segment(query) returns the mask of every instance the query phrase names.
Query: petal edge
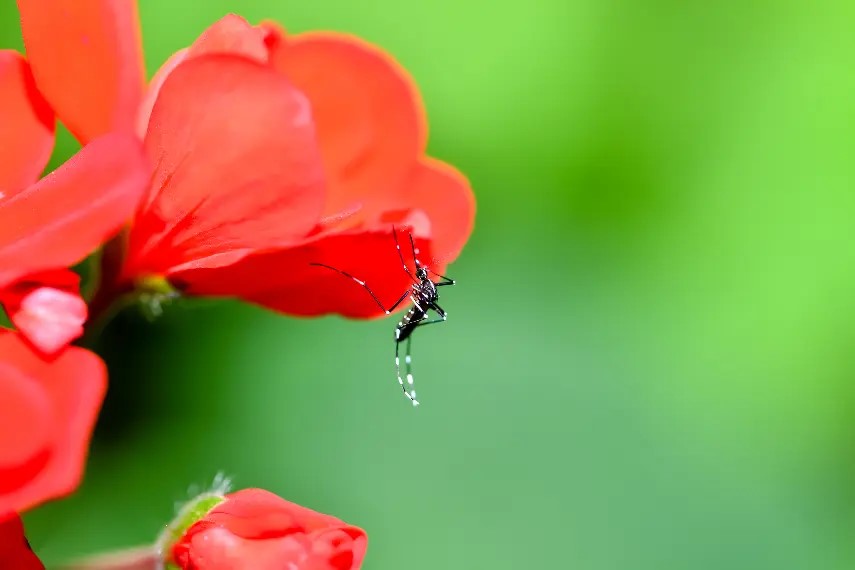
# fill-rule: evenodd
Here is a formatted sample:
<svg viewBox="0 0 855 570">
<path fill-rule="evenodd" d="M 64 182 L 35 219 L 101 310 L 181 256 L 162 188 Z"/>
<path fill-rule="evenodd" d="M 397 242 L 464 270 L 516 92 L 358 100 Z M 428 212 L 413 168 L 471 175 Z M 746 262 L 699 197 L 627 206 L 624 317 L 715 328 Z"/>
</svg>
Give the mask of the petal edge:
<svg viewBox="0 0 855 570">
<path fill-rule="evenodd" d="M 21 55 L 11 50 L 0 50 L 0 110 L 3 118 L 0 123 L 0 190 L 7 196 L 16 193 L 37 180 L 49 160 L 54 144 L 55 118 L 52 111 L 36 87 L 30 67 Z"/>
<path fill-rule="evenodd" d="M 85 144 L 100 135 L 110 132 L 133 132 L 137 109 L 141 101 L 144 82 L 144 70 L 137 3 L 129 0 L 18 0 L 23 37 L 36 82 L 63 122 L 80 142 Z"/>
<path fill-rule="evenodd" d="M 149 167 L 140 144 L 134 137 L 116 134 L 102 136 L 89 144 L 58 169 L 25 190 L 9 198 L 0 200 L 0 288 L 23 276 L 40 271 L 71 266 L 87 255 L 117 231 L 131 215 L 149 179 Z"/>
<path fill-rule="evenodd" d="M 311 103 L 331 191 L 324 211 L 325 215 L 334 215 L 360 200 L 366 213 L 386 201 L 424 150 L 427 142 L 427 118 L 419 92 L 411 76 L 393 57 L 380 48 L 354 36 L 329 32 L 311 32 L 287 37 L 268 24 L 271 65 L 291 79 L 306 95 Z"/>
</svg>

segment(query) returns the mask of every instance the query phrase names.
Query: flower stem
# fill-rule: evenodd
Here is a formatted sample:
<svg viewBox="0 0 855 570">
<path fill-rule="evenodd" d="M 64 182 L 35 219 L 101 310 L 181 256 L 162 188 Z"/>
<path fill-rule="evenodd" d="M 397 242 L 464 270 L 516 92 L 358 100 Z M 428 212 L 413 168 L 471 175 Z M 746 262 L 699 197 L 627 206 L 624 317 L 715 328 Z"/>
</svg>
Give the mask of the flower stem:
<svg viewBox="0 0 855 570">
<path fill-rule="evenodd" d="M 100 253 L 100 262 L 98 272 L 99 281 L 97 290 L 89 303 L 89 321 L 99 328 L 103 327 L 103 320 L 107 320 L 115 314 L 114 306 L 119 298 L 131 292 L 133 288 L 132 284 L 123 283 L 121 278 L 122 266 L 124 261 L 126 236 L 122 232 L 104 245 Z"/>
<path fill-rule="evenodd" d="M 150 546 L 144 546 L 95 556 L 79 560 L 69 564 L 57 567 L 53 570 L 158 570 L 161 566 L 158 557 L 154 548 Z"/>
</svg>

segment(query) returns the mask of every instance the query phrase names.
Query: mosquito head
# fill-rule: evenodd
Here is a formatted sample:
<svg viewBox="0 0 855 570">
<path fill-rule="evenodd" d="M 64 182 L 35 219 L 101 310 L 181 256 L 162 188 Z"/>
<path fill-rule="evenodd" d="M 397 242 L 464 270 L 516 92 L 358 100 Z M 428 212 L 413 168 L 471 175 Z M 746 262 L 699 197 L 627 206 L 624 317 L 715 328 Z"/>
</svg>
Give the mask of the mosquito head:
<svg viewBox="0 0 855 570">
<path fill-rule="evenodd" d="M 428 272 L 426 268 L 419 266 L 416 270 L 416 275 L 417 279 L 421 280 L 425 280 L 428 279 Z"/>
</svg>

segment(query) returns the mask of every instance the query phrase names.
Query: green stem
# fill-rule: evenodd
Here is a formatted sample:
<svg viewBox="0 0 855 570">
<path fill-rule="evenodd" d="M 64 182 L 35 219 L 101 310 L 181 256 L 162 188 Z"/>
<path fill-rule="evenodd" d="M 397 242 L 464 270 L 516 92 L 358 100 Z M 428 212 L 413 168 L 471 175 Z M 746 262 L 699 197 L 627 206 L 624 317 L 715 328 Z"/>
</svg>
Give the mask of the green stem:
<svg viewBox="0 0 855 570">
<path fill-rule="evenodd" d="M 95 289 L 87 291 L 89 314 L 83 338 L 79 340 L 77 344 L 84 346 L 92 347 L 97 337 L 109 321 L 121 310 L 133 303 L 135 299 L 133 295 L 134 286 L 130 283 L 122 282 L 121 275 L 126 248 L 127 235 L 124 230 L 105 244 L 91 262 L 98 266 L 90 268 L 94 274 Z"/>
<path fill-rule="evenodd" d="M 57 566 L 54 570 L 158 570 L 162 567 L 154 547 L 145 546 L 90 557 L 76 561 L 66 565 Z"/>
<path fill-rule="evenodd" d="M 85 288 L 81 288 L 81 296 L 89 303 L 100 287 L 102 279 L 101 272 L 102 251 L 100 248 L 90 256 L 86 261 L 86 273 Z"/>
</svg>

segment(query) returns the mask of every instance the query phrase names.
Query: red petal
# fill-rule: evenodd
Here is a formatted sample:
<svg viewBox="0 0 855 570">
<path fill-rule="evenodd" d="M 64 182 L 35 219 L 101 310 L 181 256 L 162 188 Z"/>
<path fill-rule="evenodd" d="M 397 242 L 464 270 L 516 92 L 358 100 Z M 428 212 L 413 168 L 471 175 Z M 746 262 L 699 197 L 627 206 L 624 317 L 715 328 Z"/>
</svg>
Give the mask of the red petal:
<svg viewBox="0 0 855 570">
<path fill-rule="evenodd" d="M 324 210 L 327 215 L 350 208 L 354 203 L 362 203 L 364 215 L 376 209 L 385 203 L 425 148 L 427 133 L 425 113 L 416 87 L 406 71 L 389 55 L 380 49 L 357 38 L 336 33 L 308 33 L 268 42 L 272 49 L 271 64 L 288 76 L 308 97 L 311 103 L 330 186 L 330 194 Z M 272 28 L 266 27 L 270 34 L 276 33 Z"/>
<path fill-rule="evenodd" d="M 36 389 L 49 401 L 50 421 L 39 421 L 40 426 L 46 426 L 49 431 L 47 437 L 41 432 L 3 422 L 0 430 L 15 430 L 15 437 L 30 441 L 30 449 L 45 448 L 45 438 L 51 443 L 43 452 L 34 454 L 31 459 L 16 466 L 0 465 L 0 480 L 4 485 L 0 490 L 0 512 L 23 511 L 47 500 L 66 495 L 76 488 L 81 478 L 90 437 L 106 388 L 106 370 L 99 358 L 92 353 L 77 347 L 68 348 L 52 361 L 45 360 L 30 349 L 17 334 L 7 330 L 0 332 L 0 360 L 3 364 L 0 379 L 5 392 L 10 392 L 9 386 L 14 384 L 19 402 L 21 395 Z M 32 409 L 36 399 L 27 395 L 28 406 Z M 4 418 L 11 410 L 2 409 Z"/>
<path fill-rule="evenodd" d="M 11 321 L 17 328 L 37 349 L 46 354 L 53 354 L 83 334 L 83 326 L 87 317 L 87 305 L 79 295 L 79 277 L 73 271 L 61 269 L 30 276 L 4 291 L 0 291 L 0 298 Z"/>
<path fill-rule="evenodd" d="M 219 527 L 203 527 L 188 540 L 179 544 L 173 551 L 173 558 L 183 569 L 204 570 L 278 570 L 287 568 L 294 570 L 358 570 L 361 566 L 368 540 L 363 531 L 354 527 L 337 528 L 308 534 L 294 534 L 279 538 L 260 540 L 245 539 L 229 533 L 227 529 Z"/>
<path fill-rule="evenodd" d="M 324 198 L 323 172 L 307 101 L 284 77 L 262 65 L 238 56 L 208 55 L 189 59 L 175 68 L 164 83 L 153 109 L 145 142 L 146 148 L 157 166 L 151 191 L 132 229 L 127 276 L 166 272 L 182 264 L 191 267 L 230 263 L 227 254 L 288 243 L 305 234 L 318 221 Z"/>
<path fill-rule="evenodd" d="M 0 493 L 12 491 L 21 484 L 21 474 L 26 471 L 28 479 L 43 467 L 52 445 L 53 435 L 52 404 L 48 395 L 38 380 L 29 377 L 5 362 L 0 362 L 0 409 L 4 422 L 0 434 L 0 473 L 4 474 L 0 482 Z"/>
<path fill-rule="evenodd" d="M 33 552 L 26 538 L 23 525 L 20 518 L 16 513 L 4 517 L 0 516 L 0 568 L 15 570 L 44 570 L 44 566 Z"/>
<path fill-rule="evenodd" d="M 149 122 L 152 109 L 156 100 L 163 83 L 172 71 L 181 63 L 186 59 L 189 48 L 185 48 L 173 54 L 157 71 L 149 83 L 139 109 L 136 122 L 136 132 L 141 139 L 145 137 Z"/>
<path fill-rule="evenodd" d="M 129 0 L 18 0 L 24 42 L 37 84 L 62 121 L 81 142 L 85 143 L 102 134 L 113 131 L 133 132 L 136 113 L 142 96 L 144 73 L 137 3 Z"/>
<path fill-rule="evenodd" d="M 43 270 L 70 266 L 84 257 L 119 229 L 132 213 L 149 179 L 149 169 L 139 143 L 130 136 L 114 134 L 100 138 L 85 147 L 64 165 L 34 185 L 14 196 L 0 201 L 0 288 L 22 276 Z"/>
<path fill-rule="evenodd" d="M 36 88 L 29 66 L 19 53 L 8 50 L 0 50 L 0 113 L 2 117 L 0 124 L 0 193 L 6 196 L 21 190 L 38 179 L 49 159 L 53 148 L 55 119 L 52 111 Z"/>
<path fill-rule="evenodd" d="M 193 57 L 206 54 L 224 54 L 241 55 L 265 64 L 268 60 L 268 53 L 264 38 L 266 34 L 263 30 L 250 25 L 244 18 L 234 14 L 228 14 L 206 29 L 190 48 L 189 56 Z"/>
<path fill-rule="evenodd" d="M 369 293 L 356 282 L 329 269 L 310 264 L 321 263 L 347 272 L 366 283 L 387 309 L 407 291 L 412 282 L 401 263 L 389 224 L 381 228 L 318 237 L 292 248 L 249 256 L 231 266 L 218 269 L 180 272 L 173 277 L 173 282 L 194 294 L 222 296 L 236 296 L 278 311 L 294 315 L 309 316 L 336 313 L 346 316 L 365 318 L 386 315 Z M 406 231 L 398 231 L 406 263 L 412 269 L 412 257 Z M 417 238 L 416 243 L 420 259 L 430 259 L 428 240 Z"/>
<path fill-rule="evenodd" d="M 176 66 L 189 57 L 215 53 L 241 55 L 266 64 L 268 57 L 267 48 L 264 41 L 266 32 L 252 26 L 240 16 L 229 14 L 208 28 L 194 43 L 191 47 L 180 50 L 171 56 L 160 68 L 150 82 L 137 118 L 137 132 L 143 138 L 147 129 L 151 111 L 164 81 Z"/>
<path fill-rule="evenodd" d="M 342 521 L 332 516 L 320 513 L 288 501 L 268 491 L 261 489 L 245 489 L 228 495 L 226 500 L 214 507 L 203 519 L 209 523 L 226 528 L 232 533 L 243 538 L 260 539 L 283 536 L 298 531 L 302 532 L 344 526 Z"/>
<path fill-rule="evenodd" d="M 402 197 L 406 207 L 417 208 L 425 212 L 430 220 L 431 245 L 434 258 L 444 264 L 453 261 L 459 254 L 473 230 L 475 213 L 475 199 L 468 181 L 461 173 L 446 163 L 431 159 L 423 159 L 411 173 L 410 178 L 406 181 Z"/>
</svg>

